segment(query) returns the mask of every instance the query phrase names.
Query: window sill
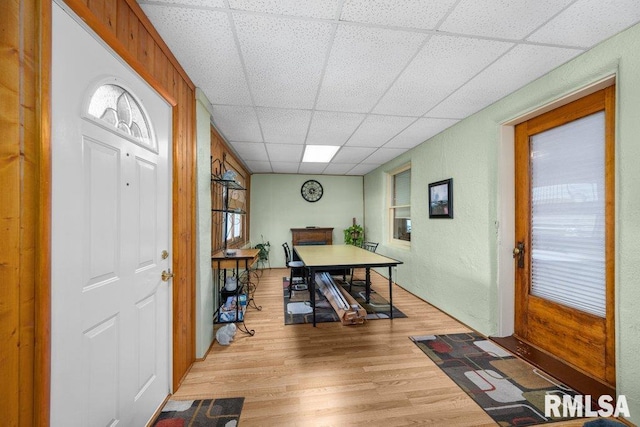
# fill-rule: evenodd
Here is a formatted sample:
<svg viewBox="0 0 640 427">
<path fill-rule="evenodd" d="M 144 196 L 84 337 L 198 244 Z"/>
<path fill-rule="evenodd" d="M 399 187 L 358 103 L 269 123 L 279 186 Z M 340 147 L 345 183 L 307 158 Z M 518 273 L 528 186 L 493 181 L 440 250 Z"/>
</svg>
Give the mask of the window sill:
<svg viewBox="0 0 640 427">
<path fill-rule="evenodd" d="M 389 246 L 394 248 L 396 249 L 400 249 L 409 251 L 411 248 L 411 242 L 402 240 L 401 240 L 394 239 L 389 241 Z"/>
</svg>

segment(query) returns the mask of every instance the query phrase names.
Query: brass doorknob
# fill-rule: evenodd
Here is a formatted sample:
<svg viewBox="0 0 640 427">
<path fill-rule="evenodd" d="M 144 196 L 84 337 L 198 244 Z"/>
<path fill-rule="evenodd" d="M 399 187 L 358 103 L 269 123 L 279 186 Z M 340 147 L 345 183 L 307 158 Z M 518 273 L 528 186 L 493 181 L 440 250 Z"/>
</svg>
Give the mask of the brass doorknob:
<svg viewBox="0 0 640 427">
<path fill-rule="evenodd" d="M 171 271 L 171 269 L 170 268 L 168 272 L 163 270 L 161 274 L 161 279 L 166 282 L 170 280 L 170 279 L 174 277 L 174 275 Z"/>
</svg>

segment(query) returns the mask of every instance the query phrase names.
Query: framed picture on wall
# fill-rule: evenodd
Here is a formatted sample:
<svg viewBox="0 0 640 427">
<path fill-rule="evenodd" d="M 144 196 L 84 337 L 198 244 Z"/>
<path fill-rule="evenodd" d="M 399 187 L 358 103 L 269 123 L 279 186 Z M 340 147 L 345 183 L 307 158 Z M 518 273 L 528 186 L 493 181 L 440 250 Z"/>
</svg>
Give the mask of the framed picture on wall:
<svg viewBox="0 0 640 427">
<path fill-rule="evenodd" d="M 453 189 L 452 178 L 428 184 L 429 198 L 429 218 L 453 218 Z"/>
</svg>

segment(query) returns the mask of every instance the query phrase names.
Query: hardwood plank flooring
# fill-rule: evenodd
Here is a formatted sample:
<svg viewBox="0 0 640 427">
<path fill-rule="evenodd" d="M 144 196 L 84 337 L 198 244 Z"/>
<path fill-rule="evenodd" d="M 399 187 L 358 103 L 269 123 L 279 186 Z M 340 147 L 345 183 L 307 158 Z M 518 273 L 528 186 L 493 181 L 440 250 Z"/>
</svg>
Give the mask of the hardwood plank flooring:
<svg viewBox="0 0 640 427">
<path fill-rule="evenodd" d="M 257 332 L 254 337 L 238 332 L 230 346 L 213 345 L 205 359 L 195 363 L 172 398 L 186 399 L 246 397 L 239 424 L 243 426 L 337 426 L 359 425 L 382 426 L 424 425 L 443 426 L 495 426 L 494 421 L 421 351 L 408 336 L 468 332 L 469 328 L 396 285 L 393 290 L 394 304 L 409 317 L 391 320 L 373 320 L 358 326 L 343 326 L 340 322 L 320 323 L 315 329 L 309 324 L 284 326 L 282 291 L 282 278 L 288 275 L 288 269 L 263 270 L 254 299 L 263 311 L 249 309 L 246 316 L 246 325 Z M 373 289 L 388 299 L 388 281 L 378 274 L 372 274 Z M 557 423 L 553 426 L 582 426 L 584 419 L 571 422 Z"/>
</svg>

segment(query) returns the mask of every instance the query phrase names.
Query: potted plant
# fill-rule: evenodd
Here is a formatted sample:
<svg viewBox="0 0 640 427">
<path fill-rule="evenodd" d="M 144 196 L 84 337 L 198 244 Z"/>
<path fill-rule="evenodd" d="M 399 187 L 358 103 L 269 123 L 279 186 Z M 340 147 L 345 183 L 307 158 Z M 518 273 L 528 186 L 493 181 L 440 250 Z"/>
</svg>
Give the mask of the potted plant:
<svg viewBox="0 0 640 427">
<path fill-rule="evenodd" d="M 363 227 L 357 224 L 355 218 L 353 218 L 353 224 L 349 227 L 344 230 L 344 243 L 353 245 L 358 246 L 362 246 L 364 239 L 364 232 Z"/>
<path fill-rule="evenodd" d="M 259 249 L 258 258 L 258 263 L 263 265 L 261 266 L 263 266 L 269 262 L 270 243 L 268 240 L 265 244 L 263 239 L 263 242 L 258 244 L 253 248 L 258 249 Z"/>
</svg>

